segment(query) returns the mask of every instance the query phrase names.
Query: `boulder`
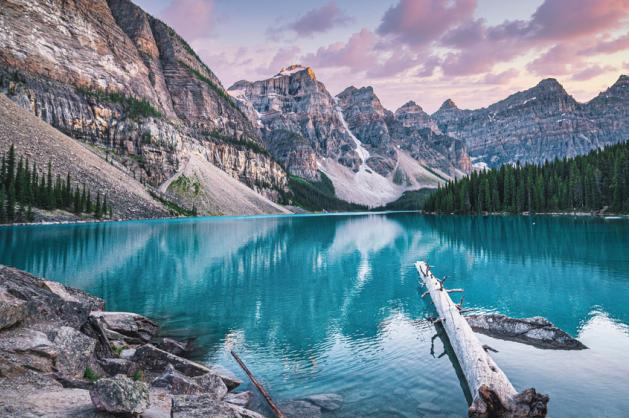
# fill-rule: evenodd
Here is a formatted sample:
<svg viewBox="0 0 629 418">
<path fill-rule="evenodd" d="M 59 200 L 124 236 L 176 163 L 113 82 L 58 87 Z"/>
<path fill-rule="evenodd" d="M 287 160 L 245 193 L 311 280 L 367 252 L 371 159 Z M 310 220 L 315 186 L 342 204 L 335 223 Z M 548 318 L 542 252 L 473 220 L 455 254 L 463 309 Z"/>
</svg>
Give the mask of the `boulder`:
<svg viewBox="0 0 629 418">
<path fill-rule="evenodd" d="M 223 399 L 224 401 L 244 408 L 248 407 L 254 395 L 251 391 L 244 391 L 246 392 L 234 393 L 228 393 Z"/>
<path fill-rule="evenodd" d="M 149 405 L 149 390 L 147 385 L 142 382 L 136 382 L 123 375 L 118 375 L 112 378 L 102 378 L 97 381 L 89 392 L 92 401 L 96 409 L 116 414 L 141 414 Z"/>
<path fill-rule="evenodd" d="M 134 348 L 126 348 L 128 349 L 124 349 L 120 352 L 119 356 L 121 359 L 132 360 L 135 355 L 136 351 L 136 349 Z"/>
<path fill-rule="evenodd" d="M 9 293 L 4 288 L 0 288 L 0 330 L 10 327 L 23 320 L 26 316 L 26 302 L 15 297 Z"/>
<path fill-rule="evenodd" d="M 129 360 L 121 358 L 107 358 L 99 360 L 99 364 L 101 367 L 108 375 L 113 376 L 120 374 L 130 376 L 139 370 L 138 366 L 133 362 Z"/>
<path fill-rule="evenodd" d="M 14 298 L 23 302 L 23 310 L 20 321 L 25 325 L 41 322 L 57 323 L 79 329 L 86 322 L 90 312 L 101 310 L 105 304 L 102 300 L 79 290 L 67 287 L 55 282 L 44 281 L 28 273 L 12 268 L 0 265 L 0 276 L 5 294 L 10 294 L 13 298 L 8 302 L 15 302 Z"/>
<path fill-rule="evenodd" d="M 327 393 L 325 394 L 318 394 L 309 396 L 303 399 L 304 400 L 313 404 L 327 411 L 333 411 L 341 408 L 343 404 L 343 397 L 340 395 L 332 393 Z"/>
<path fill-rule="evenodd" d="M 534 346 L 538 348 L 547 349 L 578 350 L 587 348 L 586 346 L 562 330 L 556 327 L 546 319 L 542 317 L 520 318 L 511 318 L 507 316 L 499 314 L 485 314 L 483 315 L 469 315 L 465 317 L 472 329 L 477 332 L 496 338 L 514 341 Z"/>
<path fill-rule="evenodd" d="M 284 402 L 278 405 L 280 410 L 284 413 L 287 418 L 322 418 L 322 409 L 318 406 L 310 402 L 303 400 L 296 400 L 294 401 L 290 401 Z"/>
<path fill-rule="evenodd" d="M 137 348 L 132 360 L 139 364 L 142 369 L 159 372 L 164 370 L 170 364 L 178 371 L 187 376 L 199 376 L 211 372 L 209 368 L 199 364 L 167 352 L 156 347 L 150 344 L 146 344 Z"/>
<path fill-rule="evenodd" d="M 159 329 L 158 325 L 149 319 L 139 314 L 123 312 L 111 312 L 97 311 L 89 314 L 99 321 L 103 328 L 111 332 L 107 337 L 111 339 L 122 339 L 128 343 L 133 344 L 141 344 L 150 341 Z"/>
<path fill-rule="evenodd" d="M 183 343 L 170 338 L 163 338 L 159 344 L 159 348 L 172 354 L 181 355 L 189 351 L 188 350 L 187 345 Z"/>
<path fill-rule="evenodd" d="M 210 396 L 204 395 L 180 395 L 173 398 L 171 414 L 172 418 L 252 418 L 264 418 L 262 415 L 244 408 L 229 403 L 216 400 Z"/>
<path fill-rule="evenodd" d="M 93 358 L 96 345 L 96 341 L 73 328 L 65 326 L 62 326 L 57 330 L 53 340 L 55 347 L 59 353 L 56 360 L 56 368 L 61 375 L 71 377 L 81 377 L 85 369 Z"/>
<path fill-rule="evenodd" d="M 189 377 L 179 372 L 169 363 L 162 375 L 153 380 L 152 387 L 165 388 L 170 394 L 180 395 L 205 394 L 215 399 L 220 400 L 227 394 L 227 388 L 220 377 L 209 373 L 195 377 Z"/>
<path fill-rule="evenodd" d="M 235 376 L 231 371 L 221 366 L 217 365 L 211 365 L 209 368 L 212 374 L 220 376 L 223 381 L 226 385 L 230 392 L 242 384 L 242 381 Z"/>
</svg>

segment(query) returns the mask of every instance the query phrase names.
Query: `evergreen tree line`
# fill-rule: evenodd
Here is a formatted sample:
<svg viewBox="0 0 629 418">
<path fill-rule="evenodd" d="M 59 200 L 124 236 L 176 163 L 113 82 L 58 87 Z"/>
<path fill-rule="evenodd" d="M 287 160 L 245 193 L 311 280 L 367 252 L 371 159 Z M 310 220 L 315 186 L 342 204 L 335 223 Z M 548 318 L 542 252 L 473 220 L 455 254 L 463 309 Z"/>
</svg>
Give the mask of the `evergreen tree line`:
<svg viewBox="0 0 629 418">
<path fill-rule="evenodd" d="M 507 212 L 512 213 L 535 212 L 539 213 L 548 212 L 597 211 L 607 207 L 608 212 L 619 213 L 629 213 L 629 143 L 621 143 L 574 158 L 557 160 L 542 164 L 506 165 L 496 169 L 473 173 L 467 177 L 449 182 L 430 196 L 422 208 L 428 212 L 470 214 L 488 212 Z"/>
<path fill-rule="evenodd" d="M 77 214 L 89 214 L 98 219 L 107 216 L 112 217 L 112 208 L 108 202 L 107 195 L 101 196 L 100 191 L 94 200 L 89 190 L 83 185 L 74 184 L 69 173 L 64 180 L 58 175 L 53 178 L 50 161 L 46 173 L 40 173 L 35 163 L 31 165 L 28 160 L 16 155 L 15 149 L 12 144 L 8 151 L 3 154 L 0 169 L 0 223 L 28 222 L 33 221 L 32 207 L 48 210 L 62 209 Z"/>
</svg>

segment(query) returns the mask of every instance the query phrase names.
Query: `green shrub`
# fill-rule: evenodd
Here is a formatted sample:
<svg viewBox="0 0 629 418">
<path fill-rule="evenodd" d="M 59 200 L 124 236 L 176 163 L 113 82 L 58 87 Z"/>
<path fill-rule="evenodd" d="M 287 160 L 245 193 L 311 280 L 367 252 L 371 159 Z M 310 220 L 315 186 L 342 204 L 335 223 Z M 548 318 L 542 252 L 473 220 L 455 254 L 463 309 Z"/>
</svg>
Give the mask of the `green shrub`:
<svg viewBox="0 0 629 418">
<path fill-rule="evenodd" d="M 106 91 L 98 89 L 89 89 L 81 86 L 76 88 L 77 92 L 87 97 L 91 97 L 99 101 L 122 105 L 129 118 L 134 119 L 153 117 L 158 118 L 163 117 L 161 113 L 151 105 L 151 103 L 144 99 L 138 99 L 134 97 L 124 95 L 123 93 L 115 91 Z"/>
<path fill-rule="evenodd" d="M 94 370 L 89 367 L 86 367 L 84 371 L 83 377 L 91 382 L 93 382 L 97 381 L 100 377 Z"/>
</svg>

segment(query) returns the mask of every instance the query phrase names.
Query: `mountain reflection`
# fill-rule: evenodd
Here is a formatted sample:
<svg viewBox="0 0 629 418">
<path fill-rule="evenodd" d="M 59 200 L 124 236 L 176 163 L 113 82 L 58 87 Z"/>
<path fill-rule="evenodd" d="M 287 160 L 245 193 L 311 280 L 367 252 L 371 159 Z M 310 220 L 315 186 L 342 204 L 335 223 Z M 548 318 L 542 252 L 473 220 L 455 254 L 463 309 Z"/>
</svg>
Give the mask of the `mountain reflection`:
<svg viewBox="0 0 629 418">
<path fill-rule="evenodd" d="M 417 299 L 417 278 L 412 264 L 418 259 L 428 259 L 438 275 L 449 275 L 451 286 L 466 288 L 466 300 L 471 306 L 519 316 L 543 315 L 574 334 L 596 305 L 620 321 L 629 321 L 623 298 L 629 291 L 626 254 L 628 230 L 626 222 L 611 226 L 599 221 L 536 217 L 424 217 L 412 214 L 387 215 L 292 217 L 249 219 L 228 218 L 156 222 L 109 223 L 89 225 L 7 228 L 0 230 L 0 261 L 95 293 L 106 300 L 109 309 L 138 311 L 162 321 L 166 333 L 198 337 L 202 356 L 210 355 L 223 345 L 229 334 L 235 343 L 259 348 L 291 358 L 314 359 L 337 338 L 366 339 L 377 337 L 385 320 L 395 311 L 413 319 L 426 315 L 431 308 Z"/>
</svg>

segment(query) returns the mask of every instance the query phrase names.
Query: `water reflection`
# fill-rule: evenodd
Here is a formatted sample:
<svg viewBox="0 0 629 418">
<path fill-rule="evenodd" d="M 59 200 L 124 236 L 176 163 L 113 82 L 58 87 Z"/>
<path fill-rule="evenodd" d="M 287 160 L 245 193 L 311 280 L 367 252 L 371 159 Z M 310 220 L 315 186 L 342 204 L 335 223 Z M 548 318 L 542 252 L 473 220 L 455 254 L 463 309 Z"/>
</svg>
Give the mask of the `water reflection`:
<svg viewBox="0 0 629 418">
<path fill-rule="evenodd" d="M 180 337 L 197 336 L 198 359 L 222 363 L 234 368 L 225 350 L 234 346 L 246 360 L 250 360 L 280 399 L 333 390 L 346 396 L 346 407 L 337 416 L 433 416 L 438 413 L 460 416 L 467 406 L 449 357 L 435 358 L 429 355 L 434 328 L 423 319 L 432 313 L 432 307 L 417 296 L 417 276 L 412 264 L 418 259 L 428 259 L 438 275 L 448 275 L 452 287 L 465 287 L 467 305 L 484 310 L 494 310 L 517 316 L 543 315 L 585 341 L 592 332 L 603 332 L 612 322 L 614 333 L 602 335 L 621 347 L 616 355 L 626 361 L 629 345 L 626 329 L 629 313 L 625 300 L 629 290 L 629 222 L 607 223 L 590 219 L 499 217 L 424 217 L 412 214 L 287 217 L 248 219 L 229 218 L 66 226 L 0 228 L 0 261 L 87 290 L 105 298 L 109 309 L 137 311 L 160 320 L 166 333 Z M 547 386 L 553 392 L 552 415 L 565 417 L 569 406 L 560 387 L 575 375 L 557 369 L 549 379 L 535 363 L 537 351 L 507 350 L 499 359 L 523 385 Z M 603 360 L 596 340 L 584 355 L 582 373 L 590 363 L 611 371 L 601 374 L 600 390 L 614 374 L 615 363 Z M 629 390 L 629 382 L 613 389 Z M 601 403 L 607 395 L 598 394 Z"/>
</svg>

